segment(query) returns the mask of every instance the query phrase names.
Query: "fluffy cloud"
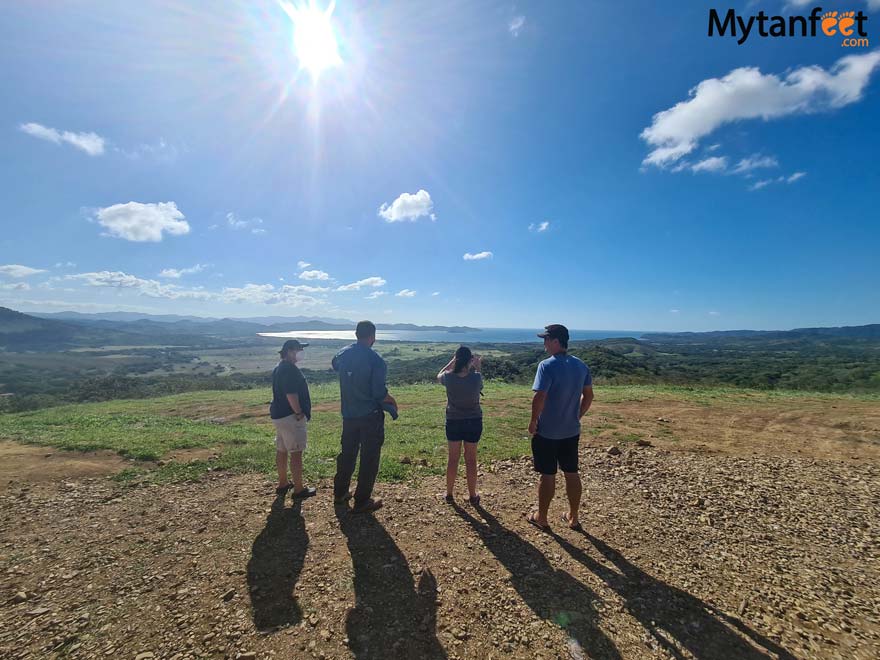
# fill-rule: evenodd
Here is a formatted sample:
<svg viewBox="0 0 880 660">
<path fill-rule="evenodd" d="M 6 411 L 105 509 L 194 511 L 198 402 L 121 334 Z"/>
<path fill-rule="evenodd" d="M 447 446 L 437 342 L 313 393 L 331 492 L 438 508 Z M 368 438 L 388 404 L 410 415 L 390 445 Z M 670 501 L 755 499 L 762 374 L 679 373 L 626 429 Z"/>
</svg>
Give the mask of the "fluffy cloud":
<svg viewBox="0 0 880 660">
<path fill-rule="evenodd" d="M 763 156 L 759 154 L 754 154 L 751 156 L 740 160 L 732 171 L 736 174 L 744 174 L 756 169 L 765 168 L 776 168 L 779 164 L 775 157 L 767 156 Z"/>
<path fill-rule="evenodd" d="M 301 270 L 308 268 L 311 264 L 308 262 L 302 261 L 298 261 L 297 264 L 297 268 Z"/>
<path fill-rule="evenodd" d="M 806 176 L 806 172 L 799 171 L 794 173 L 787 178 L 786 182 L 790 184 Z"/>
<path fill-rule="evenodd" d="M 30 285 L 25 282 L 20 282 L 16 283 L 0 283 L 0 290 L 5 291 L 28 291 L 31 289 Z"/>
<path fill-rule="evenodd" d="M 310 281 L 325 281 L 330 280 L 329 274 L 323 271 L 319 270 L 308 270 L 300 273 L 299 275 L 299 279 Z"/>
<path fill-rule="evenodd" d="M 477 253 L 465 253 L 462 258 L 466 261 L 471 261 L 489 259 L 493 257 L 493 253 L 490 251 L 484 251 Z"/>
<path fill-rule="evenodd" d="M 690 98 L 654 115 L 651 125 L 644 129 L 640 136 L 652 149 L 642 164 L 668 167 L 696 149 L 700 140 L 724 125 L 736 121 L 759 118 L 768 120 L 794 114 L 832 110 L 857 102 L 875 69 L 880 65 L 880 50 L 867 53 L 842 57 L 828 71 L 818 66 L 806 66 L 791 71 L 782 78 L 773 74 L 764 74 L 756 67 L 746 67 L 735 69 L 722 78 L 713 78 L 702 81 L 690 91 Z"/>
<path fill-rule="evenodd" d="M 183 276 L 198 273 L 204 271 L 208 266 L 205 264 L 197 264 L 191 267 L 180 269 L 176 269 L 172 268 L 164 269 L 159 273 L 159 277 L 171 279 L 179 279 Z"/>
<path fill-rule="evenodd" d="M 691 168 L 694 173 L 702 172 L 720 172 L 725 170 L 727 166 L 727 160 L 725 156 L 718 157 L 709 157 L 696 163 Z"/>
<path fill-rule="evenodd" d="M 46 270 L 33 268 L 17 264 L 0 265 L 0 276 L 5 276 L 15 278 L 25 278 L 37 274 L 46 272 Z"/>
<path fill-rule="evenodd" d="M 440 295 L 440 292 L 438 291 L 434 291 L 436 292 L 432 292 L 431 296 L 435 297 Z"/>
<path fill-rule="evenodd" d="M 403 193 L 389 205 L 384 202 L 378 210 L 378 215 L 390 223 L 399 222 L 414 222 L 423 217 L 429 217 L 432 221 L 436 219 L 433 209 L 433 204 L 430 194 L 421 188 L 416 194 Z"/>
<path fill-rule="evenodd" d="M 417 292 L 414 290 L 407 289 L 403 289 L 394 295 L 398 297 L 410 298 L 415 297 Z"/>
<path fill-rule="evenodd" d="M 198 289 L 185 289 L 176 285 L 163 284 L 155 280 L 144 279 L 119 271 L 98 271 L 65 276 L 65 279 L 84 282 L 87 286 L 126 289 L 131 289 L 142 295 L 155 298 L 174 299 L 188 299 L 209 300 L 215 298 L 214 294 Z"/>
<path fill-rule="evenodd" d="M 367 295 L 364 299 L 371 300 L 377 299 L 383 296 L 387 295 L 387 291 L 377 290 Z"/>
<path fill-rule="evenodd" d="M 508 25 L 508 29 L 511 35 L 517 37 L 525 25 L 526 19 L 524 15 L 518 15 L 511 19 Z"/>
<path fill-rule="evenodd" d="M 32 122 L 20 124 L 20 130 L 34 137 L 57 144 L 66 143 L 92 156 L 97 156 L 104 154 L 105 139 L 93 132 L 79 133 L 68 131 L 63 131 Z"/>
<path fill-rule="evenodd" d="M 537 233 L 542 233 L 548 230 L 550 226 L 550 221 L 544 221 L 539 223 L 531 223 L 528 227 L 529 231 Z"/>
<path fill-rule="evenodd" d="M 386 285 L 386 280 L 377 276 L 373 276 L 348 284 L 339 286 L 336 290 L 341 292 L 348 291 L 356 291 L 366 287 L 370 287 L 377 288 Z"/>
<path fill-rule="evenodd" d="M 95 212 L 94 219 L 107 230 L 107 235 L 135 242 L 158 242 L 162 240 L 164 231 L 171 235 L 183 235 L 189 233 L 190 227 L 183 215 L 174 202 L 156 203 L 147 203 L 129 202 L 99 209 Z"/>
</svg>

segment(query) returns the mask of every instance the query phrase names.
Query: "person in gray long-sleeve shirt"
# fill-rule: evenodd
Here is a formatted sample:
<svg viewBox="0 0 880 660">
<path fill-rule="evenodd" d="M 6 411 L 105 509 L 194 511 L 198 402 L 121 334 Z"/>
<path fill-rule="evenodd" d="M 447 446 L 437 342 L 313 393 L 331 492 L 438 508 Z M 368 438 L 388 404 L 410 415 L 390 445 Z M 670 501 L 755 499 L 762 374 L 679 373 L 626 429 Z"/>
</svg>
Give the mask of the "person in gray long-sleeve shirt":
<svg viewBox="0 0 880 660">
<path fill-rule="evenodd" d="M 357 324 L 356 331 L 357 342 L 342 349 L 332 360 L 332 367 L 339 374 L 341 405 L 343 424 L 340 453 L 337 457 L 337 470 L 334 481 L 334 502 L 343 506 L 352 496 L 349 489 L 359 451 L 361 456 L 357 487 L 354 493 L 354 512 L 374 511 L 382 506 L 381 499 L 371 497 L 378 471 L 382 445 L 384 441 L 384 408 L 389 407 L 396 409 L 396 402 L 388 392 L 386 384 L 387 367 L 383 359 L 372 349 L 376 336 L 376 327 L 371 321 L 362 321 Z"/>
</svg>

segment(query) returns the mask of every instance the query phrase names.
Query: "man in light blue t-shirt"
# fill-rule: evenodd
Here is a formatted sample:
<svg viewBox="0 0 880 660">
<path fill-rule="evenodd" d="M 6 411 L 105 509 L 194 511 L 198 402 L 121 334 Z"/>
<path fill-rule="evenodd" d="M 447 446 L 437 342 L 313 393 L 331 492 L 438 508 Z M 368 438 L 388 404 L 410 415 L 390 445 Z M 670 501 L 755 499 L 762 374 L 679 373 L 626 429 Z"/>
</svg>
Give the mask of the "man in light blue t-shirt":
<svg viewBox="0 0 880 660">
<path fill-rule="evenodd" d="M 571 529 L 581 529 L 578 517 L 582 486 L 578 470 L 578 444 L 580 433 L 580 419 L 588 410 L 593 400 L 592 380 L 589 367 L 576 357 L 568 355 L 569 331 L 564 325 L 553 324 L 545 327 L 545 332 L 538 334 L 544 341 L 544 348 L 552 356 L 539 363 L 533 387 L 532 413 L 529 428 L 535 471 L 541 474 L 538 490 L 538 511 L 528 515 L 529 522 L 545 530 L 550 527 L 547 517 L 550 503 L 554 497 L 557 467 L 564 473 L 570 512 L 563 515 L 563 520 Z"/>
</svg>

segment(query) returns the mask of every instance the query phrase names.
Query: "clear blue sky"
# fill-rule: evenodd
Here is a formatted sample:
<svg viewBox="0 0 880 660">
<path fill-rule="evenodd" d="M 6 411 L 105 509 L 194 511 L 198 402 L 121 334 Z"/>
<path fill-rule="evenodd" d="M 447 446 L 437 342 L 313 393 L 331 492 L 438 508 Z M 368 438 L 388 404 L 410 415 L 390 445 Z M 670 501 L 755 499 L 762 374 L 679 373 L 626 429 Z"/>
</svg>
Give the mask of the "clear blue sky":
<svg viewBox="0 0 880 660">
<path fill-rule="evenodd" d="M 5 208 L 0 246 L 0 304 L 24 311 L 103 311 L 117 309 L 218 316 L 311 315 L 374 319 L 378 321 L 529 327 L 560 321 L 574 328 L 684 330 L 852 325 L 880 321 L 880 164 L 880 11 L 875 0 L 854 0 L 845 7 L 866 12 L 870 47 L 844 48 L 839 37 L 734 40 L 706 35 L 710 3 L 604 2 L 338 2 L 331 19 L 340 62 L 316 76 L 302 67 L 294 41 L 295 24 L 278 2 L 5 3 L 0 10 L 0 195 Z M 777 3 L 732 3 L 742 14 L 810 11 Z"/>
</svg>

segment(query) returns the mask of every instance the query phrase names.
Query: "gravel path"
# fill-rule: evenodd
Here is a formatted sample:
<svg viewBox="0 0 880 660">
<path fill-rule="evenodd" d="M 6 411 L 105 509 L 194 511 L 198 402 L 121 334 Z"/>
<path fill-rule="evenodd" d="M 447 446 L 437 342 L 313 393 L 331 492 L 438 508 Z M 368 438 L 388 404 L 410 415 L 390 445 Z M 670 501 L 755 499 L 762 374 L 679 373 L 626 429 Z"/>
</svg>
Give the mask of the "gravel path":
<svg viewBox="0 0 880 660">
<path fill-rule="evenodd" d="M 331 505 L 329 483 L 303 505 L 273 501 L 272 486 L 263 476 L 214 474 L 195 484 L 126 488 L 104 479 L 11 486 L 0 498 L 0 658 L 14 658 L 546 658 L 877 658 L 880 642 L 880 468 L 877 463 L 661 451 L 650 447 L 629 449 L 614 457 L 602 449 L 583 449 L 585 534 L 557 525 L 547 534 L 527 524 L 523 515 L 533 500 L 535 479 L 527 459 L 482 466 L 483 508 L 443 504 L 441 479 L 427 479 L 416 485 L 378 485 L 387 505 L 374 516 L 354 516 Z M 564 508 L 558 497 L 550 511 L 555 521 Z"/>
</svg>

